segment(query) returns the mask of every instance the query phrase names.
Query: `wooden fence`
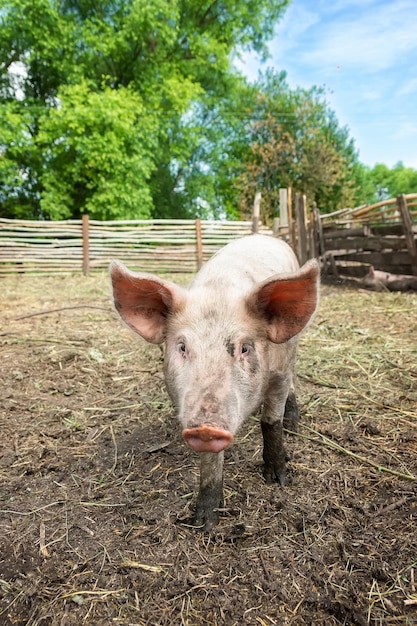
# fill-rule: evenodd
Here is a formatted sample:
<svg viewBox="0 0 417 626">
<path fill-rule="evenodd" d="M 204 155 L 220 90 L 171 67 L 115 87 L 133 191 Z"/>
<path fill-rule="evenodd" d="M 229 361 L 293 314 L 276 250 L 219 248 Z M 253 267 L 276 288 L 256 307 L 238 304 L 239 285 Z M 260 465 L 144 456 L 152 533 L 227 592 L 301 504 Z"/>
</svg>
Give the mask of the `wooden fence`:
<svg viewBox="0 0 417 626">
<path fill-rule="evenodd" d="M 271 235 L 271 230 L 253 221 L 175 220 L 138 220 L 102 221 L 90 220 L 86 214 L 82 220 L 44 221 L 0 219 L 0 275 L 15 273 L 64 273 L 82 271 L 87 274 L 92 270 L 104 270 L 111 260 L 117 258 L 133 269 L 150 272 L 172 273 L 181 272 L 195 272 L 215 251 L 231 240 L 251 233 L 254 229 Z"/>
<path fill-rule="evenodd" d="M 297 252 L 300 262 L 305 262 L 308 258 L 319 257 L 322 261 L 323 271 L 338 275 L 363 276 L 368 272 L 371 265 L 378 269 L 397 274 L 417 274 L 417 194 L 403 195 L 374 204 L 350 209 L 345 209 L 329 214 L 322 213 L 315 207 L 309 212 L 307 208 L 307 197 L 297 193 L 292 200 L 290 190 L 280 189 L 280 217 L 274 221 L 274 232 L 288 240 Z"/>
<path fill-rule="evenodd" d="M 118 258 L 132 268 L 143 271 L 167 273 L 194 272 L 218 249 L 233 239 L 255 232 L 272 233 L 286 239 L 297 253 L 301 264 L 311 257 L 320 257 L 324 272 L 357 276 L 365 276 L 371 264 L 377 269 L 399 274 L 417 274 L 417 194 L 402 195 L 373 205 L 344 210 L 322 215 L 317 208 L 308 212 L 306 195 L 296 194 L 292 199 L 291 190 L 280 189 L 280 217 L 274 220 L 273 231 L 259 223 L 261 195 L 256 194 L 252 221 L 176 220 L 140 220 L 102 221 L 90 220 L 86 214 L 82 220 L 72 220 L 48 222 L 0 219 L 0 276 L 12 273 L 62 273 L 105 269 L 112 259 Z"/>
<path fill-rule="evenodd" d="M 402 195 L 371 205 L 341 211 L 331 214 L 313 215 L 314 234 L 317 252 L 323 260 L 325 269 L 337 273 L 356 276 L 362 276 L 367 273 L 370 266 L 391 273 L 417 275 L 417 194 Z"/>
</svg>

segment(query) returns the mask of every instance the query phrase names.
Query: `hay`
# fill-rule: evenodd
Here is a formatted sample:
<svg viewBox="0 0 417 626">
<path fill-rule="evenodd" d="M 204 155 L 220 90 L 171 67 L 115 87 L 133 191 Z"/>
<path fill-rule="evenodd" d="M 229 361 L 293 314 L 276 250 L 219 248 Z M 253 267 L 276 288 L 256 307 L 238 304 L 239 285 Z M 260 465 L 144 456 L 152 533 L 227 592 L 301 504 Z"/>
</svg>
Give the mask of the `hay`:
<svg viewBox="0 0 417 626">
<path fill-rule="evenodd" d="M 261 441 L 258 416 L 249 419 L 225 457 L 225 501 L 221 521 L 209 536 L 187 526 L 198 479 L 197 456 L 184 447 L 163 386 L 160 348 L 137 341 L 117 321 L 110 306 L 107 275 L 89 277 L 11 277 L 2 279 L 0 376 L 2 381 L 0 463 L 0 623 L 36 626 L 82 624 L 189 625 L 411 624 L 417 621 L 416 571 L 417 461 L 417 295 L 357 291 L 341 286 L 323 286 L 319 314 L 300 345 L 298 393 L 303 415 L 299 434 L 286 436 L 290 460 L 288 485 L 281 489 L 264 485 L 261 474 Z"/>
</svg>

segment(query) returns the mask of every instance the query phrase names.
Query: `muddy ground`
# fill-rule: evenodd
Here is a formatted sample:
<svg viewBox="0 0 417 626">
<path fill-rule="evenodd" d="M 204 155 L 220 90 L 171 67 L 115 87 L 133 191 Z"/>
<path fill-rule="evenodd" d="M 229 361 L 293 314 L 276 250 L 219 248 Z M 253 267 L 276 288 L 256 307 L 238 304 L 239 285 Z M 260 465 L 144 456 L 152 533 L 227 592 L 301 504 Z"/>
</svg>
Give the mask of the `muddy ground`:
<svg viewBox="0 0 417 626">
<path fill-rule="evenodd" d="M 261 440 L 258 415 L 248 421 L 225 456 L 225 507 L 220 522 L 210 534 L 202 534 L 188 525 L 198 479 L 198 457 L 184 445 L 163 386 L 160 349 L 135 339 L 117 320 L 110 306 L 106 275 L 33 277 L 23 275 L 0 278 L 0 333 L 0 623 L 4 625 L 190 625 L 354 625 L 417 624 L 417 294 L 372 293 L 339 285 L 323 286 L 321 306 L 315 322 L 303 338 L 299 354 L 298 398 L 303 412 L 300 433 L 286 436 L 290 459 L 288 485 L 282 488 L 267 486 L 262 479 Z"/>
</svg>

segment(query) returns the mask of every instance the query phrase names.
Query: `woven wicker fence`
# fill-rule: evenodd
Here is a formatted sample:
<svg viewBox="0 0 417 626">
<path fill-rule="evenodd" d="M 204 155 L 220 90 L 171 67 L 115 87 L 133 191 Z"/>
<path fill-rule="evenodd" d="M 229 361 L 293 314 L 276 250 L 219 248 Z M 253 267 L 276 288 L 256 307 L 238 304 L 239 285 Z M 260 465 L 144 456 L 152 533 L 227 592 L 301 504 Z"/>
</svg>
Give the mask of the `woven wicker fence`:
<svg viewBox="0 0 417 626">
<path fill-rule="evenodd" d="M 60 273 L 99 270 L 107 268 L 111 260 L 117 258 L 133 269 L 150 272 L 174 273 L 181 272 L 193 272 L 218 249 L 231 240 L 252 233 L 253 221 L 168 220 L 142 220 L 102 221 L 90 220 L 85 215 L 83 220 L 43 221 L 0 219 L 0 275 L 15 273 Z M 270 234 L 271 230 L 260 225 L 257 231 Z"/>
</svg>

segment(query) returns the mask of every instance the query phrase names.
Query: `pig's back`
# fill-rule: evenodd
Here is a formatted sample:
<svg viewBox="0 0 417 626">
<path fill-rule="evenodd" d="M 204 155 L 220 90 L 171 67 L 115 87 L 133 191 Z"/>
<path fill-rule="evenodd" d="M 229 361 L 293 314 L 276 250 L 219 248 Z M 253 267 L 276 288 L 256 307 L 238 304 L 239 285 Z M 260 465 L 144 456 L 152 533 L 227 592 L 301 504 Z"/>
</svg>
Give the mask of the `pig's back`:
<svg viewBox="0 0 417 626">
<path fill-rule="evenodd" d="M 241 289 L 249 288 L 255 283 L 263 280 L 275 274 L 287 274 L 296 271 L 299 267 L 298 261 L 290 246 L 283 241 L 274 237 L 265 235 L 251 235 L 231 242 L 215 254 L 201 269 L 192 283 L 191 287 L 215 286 L 216 282 L 220 286 L 227 283 L 239 284 Z"/>
</svg>

